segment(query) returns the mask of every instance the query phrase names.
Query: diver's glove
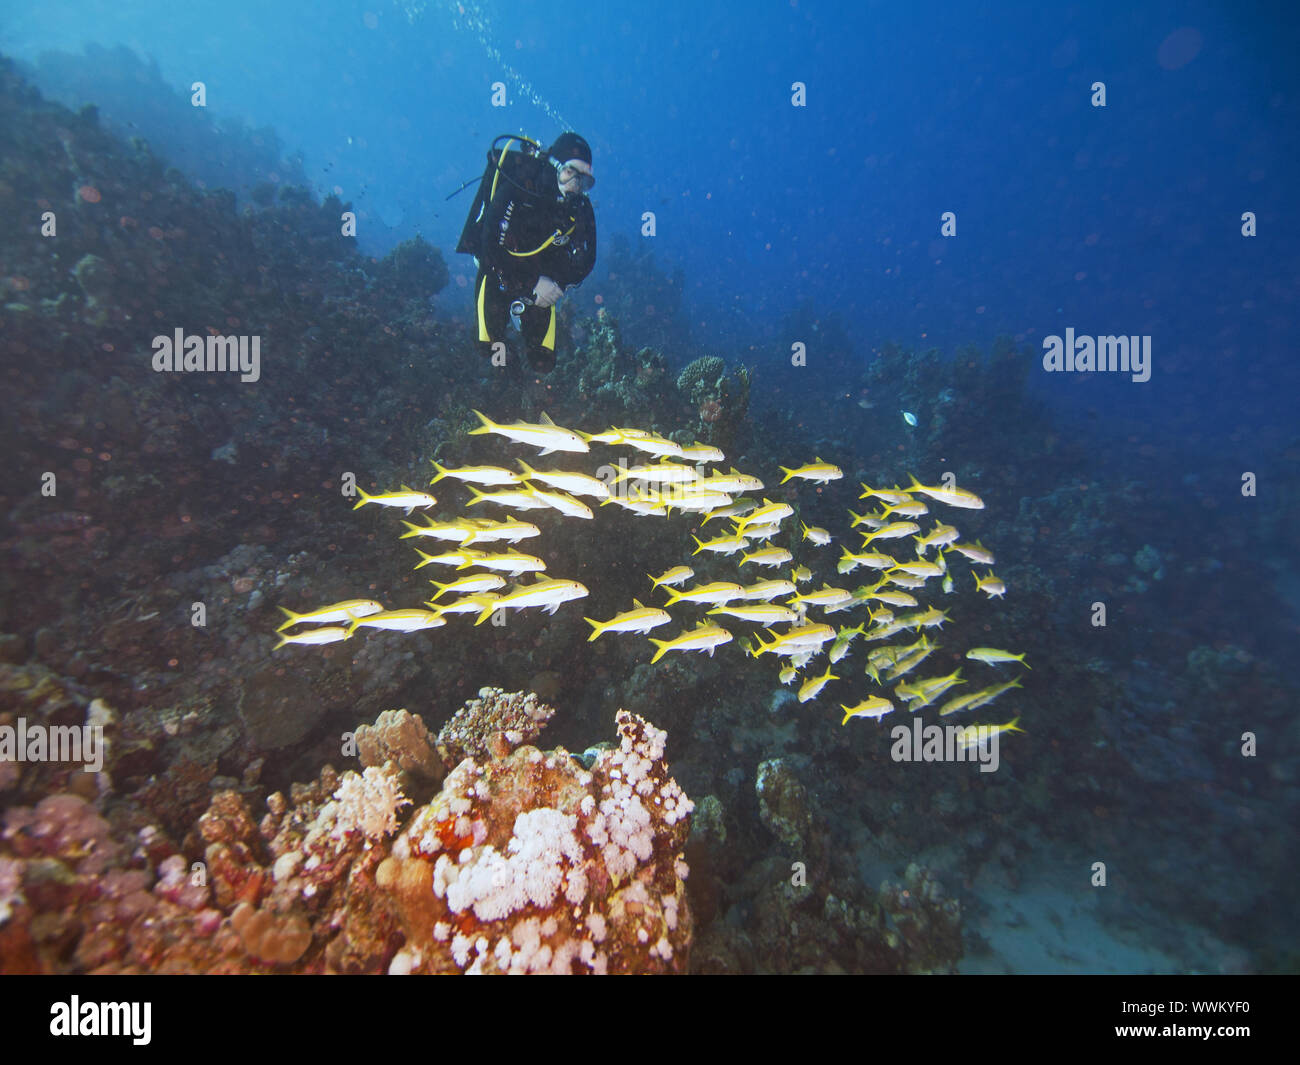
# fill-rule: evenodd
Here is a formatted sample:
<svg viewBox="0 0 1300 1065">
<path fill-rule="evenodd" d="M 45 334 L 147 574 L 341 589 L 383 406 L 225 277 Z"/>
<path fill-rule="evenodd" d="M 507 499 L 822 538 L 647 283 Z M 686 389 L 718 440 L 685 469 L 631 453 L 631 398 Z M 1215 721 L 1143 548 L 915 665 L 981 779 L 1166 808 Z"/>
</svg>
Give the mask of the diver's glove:
<svg viewBox="0 0 1300 1065">
<path fill-rule="evenodd" d="M 546 308 L 555 305 L 563 296 L 563 288 L 551 279 L 543 276 L 539 278 L 533 292 L 535 306 Z"/>
</svg>

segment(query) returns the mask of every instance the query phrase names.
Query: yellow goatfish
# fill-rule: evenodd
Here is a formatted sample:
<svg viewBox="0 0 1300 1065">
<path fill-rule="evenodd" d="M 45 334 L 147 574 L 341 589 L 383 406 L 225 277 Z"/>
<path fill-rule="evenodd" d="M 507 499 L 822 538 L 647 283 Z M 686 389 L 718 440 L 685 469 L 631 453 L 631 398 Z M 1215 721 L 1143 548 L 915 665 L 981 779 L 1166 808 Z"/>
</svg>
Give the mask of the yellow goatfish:
<svg viewBox="0 0 1300 1065">
<path fill-rule="evenodd" d="M 682 447 L 673 441 L 656 434 L 646 432 L 629 430 L 613 430 L 620 433 L 622 438 L 614 442 L 623 444 L 656 457 L 665 458 L 682 458 Z M 628 435 L 634 432 L 640 433 L 643 435 Z"/>
<path fill-rule="evenodd" d="M 759 635 L 755 636 L 751 654 L 756 657 L 765 653 L 775 653 L 781 656 L 785 656 L 807 651 L 817 651 L 827 642 L 834 640 L 836 634 L 834 629 L 829 625 L 813 623 L 801 626 L 781 634 L 775 634 L 771 643 L 764 643 Z"/>
<path fill-rule="evenodd" d="M 475 624 L 480 625 L 499 609 L 521 609 L 529 607 L 541 607 L 552 616 L 564 602 L 585 597 L 589 594 L 587 588 L 579 582 L 566 579 L 539 579 L 531 585 L 521 585 L 485 604 Z"/>
<path fill-rule="evenodd" d="M 480 427 L 470 431 L 469 435 L 497 434 L 516 442 L 538 447 L 542 456 L 558 451 L 584 453 L 589 452 L 589 445 L 579 433 L 555 425 L 545 413 L 540 414 L 541 424 L 521 422 L 500 425 L 475 409 L 473 413 L 483 422 Z"/>
<path fill-rule="evenodd" d="M 976 699 L 969 705 L 973 709 L 983 707 L 994 700 L 1007 691 L 1023 687 L 1020 678 L 1018 677 L 1010 681 L 991 686 L 976 693 Z"/>
<path fill-rule="evenodd" d="M 902 503 L 891 503 L 882 507 L 880 516 L 887 519 L 890 514 L 897 514 L 907 517 L 916 517 L 923 516 L 928 513 L 928 507 L 925 502 L 913 499 Z"/>
<path fill-rule="evenodd" d="M 661 641 L 650 637 L 650 641 L 658 648 L 651 661 L 656 663 L 667 651 L 678 650 L 694 650 L 705 651 L 712 657 L 715 648 L 732 640 L 732 634 L 717 626 L 701 623 L 696 629 L 686 632 L 671 640 Z"/>
<path fill-rule="evenodd" d="M 794 594 L 796 590 L 794 583 L 787 580 L 778 579 L 761 581 L 743 587 L 743 596 L 737 597 L 748 601 L 757 600 L 768 601 L 780 595 Z"/>
<path fill-rule="evenodd" d="M 722 517 L 738 517 L 753 511 L 757 505 L 753 499 L 748 497 L 742 497 L 730 505 L 718 508 L 708 513 L 703 520 L 702 524 L 706 524 L 715 518 Z"/>
<path fill-rule="evenodd" d="M 660 462 L 635 466 L 621 470 L 614 480 L 615 483 L 632 480 L 661 483 L 672 483 L 695 482 L 700 480 L 700 476 L 695 467 L 679 463 L 660 461 Z"/>
<path fill-rule="evenodd" d="M 803 539 L 810 541 L 817 546 L 824 546 L 829 544 L 832 540 L 832 536 L 826 528 L 810 526 L 802 522 Z"/>
<path fill-rule="evenodd" d="M 354 633 L 358 627 L 367 627 L 395 631 L 410 632 L 443 626 L 447 623 L 438 613 L 417 609 L 401 609 L 382 612 L 355 619 L 349 628 L 349 634 Z"/>
<path fill-rule="evenodd" d="M 780 483 L 784 484 L 794 477 L 819 483 L 824 483 L 843 478 L 843 471 L 837 466 L 826 462 L 819 457 L 813 462 L 797 468 L 778 467 L 786 475 Z"/>
<path fill-rule="evenodd" d="M 729 554 L 745 550 L 747 543 L 745 537 L 740 535 L 719 537 L 708 541 L 702 541 L 692 535 L 692 539 L 697 544 L 697 548 L 693 555 L 705 551 L 716 553 Z"/>
<path fill-rule="evenodd" d="M 512 517 L 501 521 L 495 521 L 488 519 L 463 519 L 465 524 L 471 531 L 469 537 L 462 542 L 462 546 L 467 547 L 476 543 L 504 541 L 510 543 L 516 543 L 522 539 L 540 536 L 540 529 L 535 525 Z"/>
<path fill-rule="evenodd" d="M 669 614 L 662 609 L 645 607 L 639 600 L 633 599 L 635 609 L 617 615 L 606 623 L 590 618 L 583 619 L 593 626 L 593 631 L 587 641 L 592 642 L 605 632 L 629 632 L 643 634 L 672 620 Z"/>
<path fill-rule="evenodd" d="M 415 491 L 404 485 L 400 491 L 370 495 L 358 486 L 356 490 L 361 499 L 354 505 L 354 510 L 370 503 L 390 507 L 404 509 L 408 515 L 416 508 L 432 506 L 436 503 L 436 498 L 427 493 Z"/>
<path fill-rule="evenodd" d="M 679 585 L 695 576 L 692 568 L 683 565 L 671 568 L 658 577 L 648 575 L 654 587 L 665 585 L 670 586 Z"/>
<path fill-rule="evenodd" d="M 350 631 L 341 627 L 322 627 L 295 634 L 278 633 L 279 641 L 273 650 L 277 650 L 288 644 L 322 645 L 349 639 L 351 635 Z"/>
<path fill-rule="evenodd" d="M 668 588 L 669 599 L 665 605 L 673 605 L 679 601 L 720 604 L 743 597 L 743 590 L 739 584 L 725 582 L 714 582 L 693 588 L 680 590 Z"/>
<path fill-rule="evenodd" d="M 919 526 L 914 522 L 893 522 L 875 530 L 869 534 L 862 534 L 864 548 L 874 539 L 894 539 L 910 535 L 919 532 Z"/>
<path fill-rule="evenodd" d="M 887 576 L 897 571 L 916 577 L 924 579 L 942 575 L 945 571 L 940 564 L 923 559 L 912 561 L 898 562 L 887 572 Z"/>
<path fill-rule="evenodd" d="M 430 581 L 438 590 L 433 599 L 449 592 L 469 593 L 494 591 L 504 587 L 506 583 L 505 579 L 495 574 L 474 574 L 446 583 L 435 581 Z"/>
<path fill-rule="evenodd" d="M 940 502 L 953 506 L 966 509 L 982 509 L 986 506 L 978 496 L 967 490 L 954 487 L 950 488 L 942 485 L 938 486 L 926 486 L 919 483 L 912 475 L 908 491 L 922 493 Z"/>
<path fill-rule="evenodd" d="M 431 555 L 417 548 L 416 553 L 420 556 L 422 561 L 415 566 L 417 570 L 431 564 L 463 567 L 469 564 L 466 560 L 481 553 L 464 550 L 456 552 L 447 552 L 436 555 Z"/>
<path fill-rule="evenodd" d="M 778 547 L 769 547 L 742 555 L 739 565 L 742 566 L 749 562 L 762 566 L 778 566 L 792 560 L 793 556 L 788 550 Z"/>
<path fill-rule="evenodd" d="M 764 488 L 763 482 L 755 476 L 741 473 L 733 467 L 728 474 L 715 473 L 698 481 L 699 486 L 705 489 L 727 493 L 733 493 L 745 491 L 758 491 Z"/>
<path fill-rule="evenodd" d="M 967 651 L 966 658 L 992 665 L 1008 662 L 1018 662 L 1024 665 L 1026 669 L 1032 668 L 1024 661 L 1026 653 L 1016 654 L 995 648 L 977 647 Z"/>
<path fill-rule="evenodd" d="M 586 496 L 603 500 L 609 498 L 610 492 L 607 484 L 599 479 L 584 473 L 563 471 L 540 471 L 531 467 L 520 458 L 517 462 L 524 471 L 524 481 L 538 481 L 549 486 L 574 495 Z"/>
<path fill-rule="evenodd" d="M 903 504 L 909 502 L 913 499 L 908 492 L 901 489 L 896 485 L 891 489 L 874 489 L 865 483 L 861 483 L 863 491 L 858 498 L 865 499 L 875 497 L 891 504 Z"/>
<path fill-rule="evenodd" d="M 990 598 L 1005 596 L 1006 590 L 1005 584 L 990 570 L 985 578 L 980 578 L 977 574 L 973 574 L 976 581 L 977 590 L 982 591 Z"/>
<path fill-rule="evenodd" d="M 803 703 L 816 697 L 829 682 L 841 678 L 831 673 L 829 666 L 826 672 L 821 676 L 809 679 L 800 686 L 798 693 L 798 702 Z"/>
<path fill-rule="evenodd" d="M 472 498 L 466 506 L 471 506 L 486 502 L 521 510 L 541 510 L 548 509 L 550 505 L 538 496 L 538 490 L 527 485 L 518 489 L 493 492 L 482 492 L 471 486 L 469 488 Z"/>
<path fill-rule="evenodd" d="M 975 562 L 991 566 L 996 562 L 993 552 L 983 546 L 981 542 L 977 540 L 975 544 L 961 543 L 953 543 L 944 550 L 948 552 L 957 552 Z"/>
<path fill-rule="evenodd" d="M 767 626 L 780 623 L 794 623 L 797 619 L 796 613 L 787 607 L 774 604 L 759 604 L 761 605 L 733 607 L 728 606 L 718 607 L 707 612 L 711 615 L 721 614 L 732 616 L 742 620 L 754 622 Z"/>
<path fill-rule="evenodd" d="M 324 624 L 334 622 L 345 621 L 349 622 L 357 618 L 381 612 L 385 608 L 375 600 L 355 599 L 335 603 L 311 611 L 296 613 L 282 606 L 278 608 L 286 615 L 286 620 L 278 627 L 277 631 L 302 623 Z"/>
<path fill-rule="evenodd" d="M 768 523 L 774 521 L 779 521 L 793 514 L 793 508 L 787 503 L 777 503 L 764 499 L 762 505 L 745 515 L 738 518 L 736 524 L 741 530 L 750 525 Z"/>
<path fill-rule="evenodd" d="M 451 477 L 466 482 L 489 486 L 493 486 L 520 483 L 521 479 L 517 474 L 503 468 L 491 466 L 471 466 L 456 468 L 444 467 L 435 460 L 430 460 L 438 472 L 436 476 L 430 480 L 431 485 L 446 477 Z"/>
<path fill-rule="evenodd" d="M 465 518 L 449 522 L 433 522 L 426 513 L 426 525 L 422 526 L 405 520 L 402 523 L 409 531 L 401 535 L 399 539 L 418 537 L 425 537 L 456 542 L 462 544 L 474 536 L 474 531 Z"/>
<path fill-rule="evenodd" d="M 464 559 L 457 568 L 463 569 L 478 565 L 486 569 L 508 573 L 515 577 L 524 572 L 534 572 L 545 571 L 547 563 L 535 556 L 514 552 L 507 552 L 498 554 L 474 551 L 463 551 Z"/>
<path fill-rule="evenodd" d="M 585 504 L 567 493 L 548 491 L 530 486 L 535 497 L 554 509 L 569 517 L 576 517 L 586 519 L 592 519 L 594 515 L 591 509 Z"/>
<path fill-rule="evenodd" d="M 851 572 L 859 566 L 866 566 L 877 569 L 887 569 L 896 565 L 896 559 L 889 555 L 879 552 L 852 553 L 846 548 L 842 548 L 842 555 L 837 565 L 837 572 L 843 574 Z"/>
<path fill-rule="evenodd" d="M 813 605 L 825 606 L 843 603 L 853 600 L 852 593 L 846 590 L 832 587 L 824 583 L 822 588 L 811 592 L 797 594 L 787 601 L 786 605 L 793 606 L 805 603 Z"/>
<path fill-rule="evenodd" d="M 936 524 L 935 528 L 928 534 L 913 538 L 917 545 L 917 555 L 923 555 L 932 546 L 942 547 L 952 543 L 958 539 L 960 533 L 954 526 L 942 524 Z M 939 559 L 942 563 L 942 554 Z"/>
<path fill-rule="evenodd" d="M 846 726 L 850 719 L 857 717 L 871 717 L 879 722 L 882 717 L 896 709 L 889 700 L 879 696 L 871 695 L 852 708 L 840 703 L 845 713 L 842 724 Z"/>
<path fill-rule="evenodd" d="M 956 737 L 957 748 L 964 750 L 981 745 L 991 738 L 1005 732 L 1025 732 L 1018 726 L 1019 716 L 1008 723 L 1000 725 L 971 725 L 961 730 Z"/>
<path fill-rule="evenodd" d="M 691 445 L 682 446 L 680 450 L 682 458 L 688 461 L 702 463 L 719 463 L 725 461 L 725 455 L 721 450 L 714 446 L 696 442 Z"/>
</svg>

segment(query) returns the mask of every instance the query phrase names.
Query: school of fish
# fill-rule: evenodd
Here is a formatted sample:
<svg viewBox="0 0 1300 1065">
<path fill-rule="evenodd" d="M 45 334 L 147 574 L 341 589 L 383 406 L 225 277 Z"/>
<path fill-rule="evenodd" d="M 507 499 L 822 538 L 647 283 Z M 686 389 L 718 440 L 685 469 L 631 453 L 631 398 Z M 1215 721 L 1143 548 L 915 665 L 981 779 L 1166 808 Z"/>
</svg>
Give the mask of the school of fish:
<svg viewBox="0 0 1300 1065">
<path fill-rule="evenodd" d="M 962 677 L 964 666 L 943 675 L 923 675 L 922 664 L 941 647 L 928 634 L 950 620 L 947 611 L 921 601 L 934 583 L 947 596 L 957 588 L 949 560 L 963 559 L 975 590 L 990 598 L 1005 596 L 1006 584 L 994 574 L 995 555 L 979 541 L 963 542 L 959 530 L 930 512 L 932 503 L 961 511 L 985 508 L 979 496 L 954 484 L 862 487 L 863 514 L 849 510 L 849 534 L 861 537 L 855 551 L 842 542 L 838 559 L 826 553 L 838 576 L 868 570 L 876 579 L 850 588 L 828 583 L 799 592 L 817 580 L 808 566 L 796 566 L 783 578 L 778 571 L 794 560 L 790 549 L 775 542 L 796 510 L 788 503 L 742 495 L 764 490 L 760 478 L 734 470 L 707 472 L 706 466 L 726 461 L 722 451 L 705 443 L 685 446 L 646 430 L 614 427 L 595 435 L 557 426 L 543 413 L 539 423 L 497 423 L 475 410 L 481 424 L 470 435 L 493 434 L 548 454 L 589 454 L 592 444 L 631 449 L 635 466 L 624 460 L 611 481 L 573 469 L 541 470 L 517 458 L 518 471 L 498 466 L 446 467 L 435 461 L 431 485 L 457 481 L 470 496 L 463 509 L 481 508 L 488 513 L 435 520 L 427 513 L 438 499 L 403 485 L 396 491 L 372 494 L 359 490 L 354 509 L 369 505 L 404 511 L 405 539 L 424 542 L 415 568 L 440 567 L 450 579 L 429 581 L 436 590 L 420 609 L 387 609 L 373 599 L 348 600 L 297 613 L 285 608 L 276 649 L 291 644 L 322 645 L 351 639 L 360 628 L 414 633 L 447 625 L 450 614 L 471 614 L 477 626 L 502 611 L 536 608 L 553 614 L 565 603 L 587 597 L 588 589 L 576 580 L 548 576 L 544 558 L 515 549 L 516 544 L 541 536 L 541 529 L 513 512 L 554 511 L 570 519 L 593 520 L 599 507 L 614 505 L 640 516 L 665 518 L 676 512 L 699 516 L 694 555 L 715 555 L 715 567 L 734 566 L 734 579 L 698 581 L 692 565 L 681 564 L 650 578 L 650 593 L 667 598 L 658 608 L 633 598 L 631 608 L 607 620 L 587 618 L 591 642 L 606 634 L 637 634 L 653 645 L 652 664 L 673 651 L 713 651 L 733 641 L 755 659 L 770 653 L 780 662 L 780 683 L 796 684 L 799 703 L 816 701 L 831 684 L 856 687 L 855 703 L 840 702 L 842 722 L 934 707 L 940 717 L 980 709 L 1022 684 L 1019 676 L 970 689 L 1010 663 L 1029 669 L 1023 655 L 987 646 L 965 651 L 972 677 Z M 803 466 L 780 466 L 783 480 L 821 485 L 844 478 L 841 468 L 818 457 Z M 820 552 L 837 541 L 829 530 L 801 523 L 796 535 Z M 813 614 L 860 611 L 859 624 L 836 627 Z M 971 726 L 966 731 L 1017 731 L 1019 717 L 1003 725 Z M 683 631 L 665 640 L 648 634 L 676 621 Z M 692 623 L 668 611 L 706 608 Z M 825 653 L 827 668 L 815 675 L 810 665 Z M 715 536 L 706 530 L 714 520 L 730 520 Z M 751 627 L 738 641 L 731 630 L 739 623 Z M 919 521 L 928 517 L 935 523 L 924 532 Z M 847 659 L 859 647 L 857 668 Z M 760 579 L 760 568 L 778 573 Z"/>
</svg>

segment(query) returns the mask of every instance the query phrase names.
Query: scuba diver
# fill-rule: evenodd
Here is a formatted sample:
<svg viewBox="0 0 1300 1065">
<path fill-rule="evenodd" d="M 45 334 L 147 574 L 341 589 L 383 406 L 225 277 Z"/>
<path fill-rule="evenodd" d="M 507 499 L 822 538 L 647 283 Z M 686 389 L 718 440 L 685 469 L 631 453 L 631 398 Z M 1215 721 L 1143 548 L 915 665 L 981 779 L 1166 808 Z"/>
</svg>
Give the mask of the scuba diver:
<svg viewBox="0 0 1300 1065">
<path fill-rule="evenodd" d="M 548 373 L 556 366 L 556 306 L 567 288 L 578 285 L 592 270 L 597 255 L 594 210 L 586 195 L 594 184 L 591 149 L 582 136 L 566 131 L 547 149 L 527 138 L 511 135 L 498 136 L 488 153 L 488 163 L 455 251 L 473 255 L 478 269 L 474 293 L 479 351 L 490 357 L 495 343 L 505 340 L 508 315 L 517 319 L 526 342 L 528 363 L 535 372 Z"/>
</svg>

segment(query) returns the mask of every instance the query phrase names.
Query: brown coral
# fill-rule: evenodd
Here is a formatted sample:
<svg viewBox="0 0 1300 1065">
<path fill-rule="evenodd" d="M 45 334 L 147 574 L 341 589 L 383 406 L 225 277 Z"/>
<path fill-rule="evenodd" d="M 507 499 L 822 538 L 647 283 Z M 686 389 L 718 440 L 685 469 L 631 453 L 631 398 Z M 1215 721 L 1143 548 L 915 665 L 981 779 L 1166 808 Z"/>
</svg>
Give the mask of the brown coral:
<svg viewBox="0 0 1300 1065">
<path fill-rule="evenodd" d="M 502 689 L 485 687 L 447 722 L 438 734 L 437 747 L 445 765 L 450 769 L 466 757 L 484 759 L 495 753 L 499 756 L 536 738 L 555 712 L 554 708 L 540 701 L 533 692 L 506 693 Z"/>
</svg>

